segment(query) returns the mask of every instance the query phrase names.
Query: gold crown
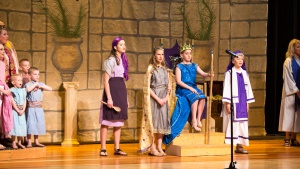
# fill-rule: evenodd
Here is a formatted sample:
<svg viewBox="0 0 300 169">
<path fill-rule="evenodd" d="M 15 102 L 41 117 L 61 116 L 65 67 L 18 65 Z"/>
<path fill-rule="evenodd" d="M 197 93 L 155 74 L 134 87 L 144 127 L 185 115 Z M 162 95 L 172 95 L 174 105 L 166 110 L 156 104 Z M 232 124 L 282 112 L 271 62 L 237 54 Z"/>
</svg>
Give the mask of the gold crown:
<svg viewBox="0 0 300 169">
<path fill-rule="evenodd" d="M 1 29 L 5 28 L 5 24 L 1 21 L 0 22 L 0 27 Z"/>
<path fill-rule="evenodd" d="M 187 46 L 186 42 L 184 45 L 180 47 L 180 53 L 186 50 L 193 50 L 193 45 L 188 44 Z"/>
</svg>

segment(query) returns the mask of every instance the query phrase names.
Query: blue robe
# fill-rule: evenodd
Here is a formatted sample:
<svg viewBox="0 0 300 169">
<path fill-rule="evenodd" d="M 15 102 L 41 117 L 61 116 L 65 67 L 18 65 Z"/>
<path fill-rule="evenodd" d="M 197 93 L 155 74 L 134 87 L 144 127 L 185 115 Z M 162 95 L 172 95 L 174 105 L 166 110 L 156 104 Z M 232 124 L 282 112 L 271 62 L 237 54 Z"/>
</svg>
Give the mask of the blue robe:
<svg viewBox="0 0 300 169">
<path fill-rule="evenodd" d="M 190 64 L 183 64 L 181 63 L 176 66 L 180 69 L 181 73 L 181 81 L 197 90 L 198 94 L 194 93 L 193 93 L 189 90 L 178 85 L 176 87 L 176 95 L 177 99 L 176 106 L 172 115 L 170 124 L 171 126 L 171 134 L 167 135 L 164 136 L 163 141 L 164 144 L 170 144 L 181 132 L 189 118 L 191 110 L 191 105 L 196 101 L 200 99 L 205 99 L 206 97 L 201 90 L 197 88 L 196 80 L 197 70 L 198 65 L 194 63 Z M 204 114 L 203 112 L 202 116 L 202 118 Z"/>
<path fill-rule="evenodd" d="M 45 121 L 44 112 L 43 108 L 39 107 L 30 107 L 28 103 L 28 105 L 26 110 L 27 116 L 27 134 L 39 135 L 43 135 L 46 134 L 46 128 Z M 41 102 L 43 99 L 43 90 L 39 88 L 39 89 L 35 91 L 33 89 L 32 91 L 27 93 L 27 101 L 32 102 Z M 36 82 L 32 81 L 25 84 L 25 88 L 34 84 Z M 41 82 L 39 82 L 39 86 L 44 86 L 45 84 Z"/>
</svg>

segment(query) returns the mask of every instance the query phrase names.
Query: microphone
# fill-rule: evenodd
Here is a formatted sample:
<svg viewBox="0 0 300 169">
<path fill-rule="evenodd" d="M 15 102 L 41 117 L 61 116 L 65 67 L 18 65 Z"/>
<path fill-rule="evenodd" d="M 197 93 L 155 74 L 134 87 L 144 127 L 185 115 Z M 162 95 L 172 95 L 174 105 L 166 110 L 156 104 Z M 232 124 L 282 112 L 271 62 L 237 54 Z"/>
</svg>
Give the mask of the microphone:
<svg viewBox="0 0 300 169">
<path fill-rule="evenodd" d="M 237 55 L 231 51 L 227 49 L 228 50 L 225 50 L 226 53 L 231 55 L 235 57 L 238 57 L 238 55 Z"/>
</svg>

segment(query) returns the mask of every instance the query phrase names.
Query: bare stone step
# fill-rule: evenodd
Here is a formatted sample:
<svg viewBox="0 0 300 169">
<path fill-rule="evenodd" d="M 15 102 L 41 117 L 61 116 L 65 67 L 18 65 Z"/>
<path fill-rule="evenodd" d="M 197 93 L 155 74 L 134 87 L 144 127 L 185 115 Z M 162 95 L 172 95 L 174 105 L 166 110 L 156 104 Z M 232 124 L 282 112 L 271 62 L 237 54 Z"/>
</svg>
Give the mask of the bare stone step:
<svg viewBox="0 0 300 169">
<path fill-rule="evenodd" d="M 170 155 L 179 156 L 202 156 L 221 155 L 229 155 L 231 152 L 230 145 L 223 144 L 215 145 L 210 145 L 204 144 L 202 145 L 181 145 L 183 146 L 177 145 L 169 145 L 166 150 L 166 154 Z"/>
<path fill-rule="evenodd" d="M 171 144 L 176 145 L 193 145 L 206 144 L 205 139 L 206 138 L 205 133 L 184 133 L 182 134 L 176 138 L 175 138 Z M 217 132 L 211 132 L 210 135 L 210 139 L 209 143 L 212 144 L 223 144 L 225 139 L 225 133 Z"/>
<path fill-rule="evenodd" d="M 230 145 L 224 144 L 225 134 L 226 133 L 216 132 L 211 132 L 210 134 L 209 145 L 206 141 L 206 137 L 209 137 L 204 133 L 183 133 L 179 136 L 173 140 L 174 141 L 167 146 L 166 147 L 166 152 L 168 155 L 181 156 L 195 156 L 216 155 L 227 155 L 231 153 Z"/>
</svg>

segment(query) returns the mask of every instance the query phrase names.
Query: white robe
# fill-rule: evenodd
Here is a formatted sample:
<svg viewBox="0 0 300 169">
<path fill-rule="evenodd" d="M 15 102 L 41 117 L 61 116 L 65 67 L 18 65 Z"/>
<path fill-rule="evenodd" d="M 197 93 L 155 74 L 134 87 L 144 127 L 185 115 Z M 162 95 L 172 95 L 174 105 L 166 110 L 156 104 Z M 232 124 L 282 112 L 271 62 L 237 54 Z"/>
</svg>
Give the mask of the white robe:
<svg viewBox="0 0 300 169">
<path fill-rule="evenodd" d="M 296 83 L 293 77 L 292 62 L 292 58 L 286 58 L 286 59 L 283 66 L 283 84 L 282 95 L 280 113 L 279 126 L 278 130 L 280 131 L 289 132 L 300 132 L 300 109 L 299 111 L 300 106 L 298 106 L 298 110 L 296 112 L 295 109 L 295 95 L 299 90 L 296 85 Z"/>
<path fill-rule="evenodd" d="M 233 145 L 240 144 L 244 145 L 249 146 L 248 122 L 248 118 L 242 118 L 238 119 L 236 116 L 236 112 L 234 117 L 233 128 Z M 252 89 L 247 72 L 245 70 L 237 71 L 233 68 L 232 79 L 233 86 L 232 84 L 233 92 L 232 91 L 233 99 L 233 103 L 237 103 L 239 102 L 238 95 L 238 88 L 237 83 L 238 85 L 236 73 L 238 72 L 243 74 L 243 78 L 244 80 L 247 99 L 247 103 L 250 103 L 255 102 Z M 227 144 L 231 144 L 231 125 L 230 120 L 231 115 L 226 112 L 226 108 L 224 104 L 223 105 L 221 115 L 223 118 L 223 130 L 226 134 L 225 143 Z M 226 102 L 230 104 L 231 100 L 227 98 L 231 98 L 231 82 L 230 71 L 227 71 L 225 75 L 223 90 L 223 96 L 222 103 Z M 236 104 L 233 104 L 234 108 L 233 107 L 235 113 L 236 111 Z"/>
</svg>

